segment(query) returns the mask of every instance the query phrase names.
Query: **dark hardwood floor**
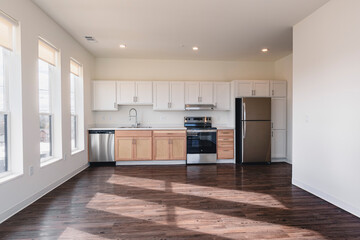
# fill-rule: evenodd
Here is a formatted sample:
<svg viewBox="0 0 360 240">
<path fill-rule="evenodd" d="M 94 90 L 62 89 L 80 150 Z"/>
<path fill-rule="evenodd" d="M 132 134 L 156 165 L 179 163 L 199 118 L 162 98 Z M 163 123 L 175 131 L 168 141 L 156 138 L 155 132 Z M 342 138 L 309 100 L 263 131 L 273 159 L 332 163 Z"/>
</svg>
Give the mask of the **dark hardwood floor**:
<svg viewBox="0 0 360 240">
<path fill-rule="evenodd" d="M 0 225 L 0 239 L 360 239 L 360 219 L 296 187 L 291 185 L 291 165 L 279 163 L 270 165 L 237 166 L 231 165 L 171 166 L 92 167 L 84 171 Z"/>
</svg>

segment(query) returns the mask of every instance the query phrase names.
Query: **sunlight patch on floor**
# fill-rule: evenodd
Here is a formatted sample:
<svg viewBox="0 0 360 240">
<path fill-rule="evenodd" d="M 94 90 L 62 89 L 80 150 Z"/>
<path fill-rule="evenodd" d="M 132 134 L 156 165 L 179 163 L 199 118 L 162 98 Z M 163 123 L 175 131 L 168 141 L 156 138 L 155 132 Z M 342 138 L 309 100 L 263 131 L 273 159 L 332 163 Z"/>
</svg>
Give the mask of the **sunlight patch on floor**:
<svg viewBox="0 0 360 240">
<path fill-rule="evenodd" d="M 287 238 L 290 236 L 285 232 L 298 232 L 297 228 L 293 227 L 253 220 L 242 216 L 237 217 L 205 211 L 196 210 L 175 206 L 170 208 L 164 204 L 160 204 L 152 202 L 108 194 L 101 193 L 97 193 L 85 207 L 102 211 L 121 216 L 133 218 L 141 220 L 150 221 L 161 225 L 172 226 L 188 230 L 193 231 L 220 236 L 225 236 L 231 239 L 238 239 L 240 233 L 257 238 L 261 238 L 265 236 L 276 236 L 280 238 Z M 304 230 L 303 235 L 309 234 L 310 230 Z"/>
<path fill-rule="evenodd" d="M 96 235 L 95 235 L 78 230 L 73 228 L 67 227 L 64 232 L 60 235 L 58 239 L 63 240 L 71 240 L 75 239 L 82 240 L 90 240 L 97 239 L 102 240 L 109 239 Z M 122 238 L 118 238 L 116 239 L 120 239 Z"/>
<path fill-rule="evenodd" d="M 276 208 L 286 209 L 288 208 L 269 194 L 227 189 L 216 187 L 201 186 L 192 184 L 186 184 L 174 182 L 171 182 L 171 189 L 168 188 L 167 181 L 150 179 L 146 178 L 133 177 L 118 175 L 112 175 L 107 182 L 113 184 L 117 184 L 124 185 L 132 187 L 139 187 L 141 184 L 141 188 L 145 188 L 151 190 L 161 191 L 168 192 L 172 192 L 176 194 L 182 194 L 194 196 L 199 197 L 209 198 L 217 200 L 234 202 L 238 203 L 249 204 L 258 206 Z"/>
</svg>

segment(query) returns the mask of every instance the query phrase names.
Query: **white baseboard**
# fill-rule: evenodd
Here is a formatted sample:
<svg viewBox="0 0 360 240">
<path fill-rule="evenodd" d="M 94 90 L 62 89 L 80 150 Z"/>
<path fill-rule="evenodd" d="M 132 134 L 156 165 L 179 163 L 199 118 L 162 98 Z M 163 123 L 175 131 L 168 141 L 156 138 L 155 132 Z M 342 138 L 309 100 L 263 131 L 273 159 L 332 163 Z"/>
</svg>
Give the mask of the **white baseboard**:
<svg viewBox="0 0 360 240">
<path fill-rule="evenodd" d="M 340 208 L 360 218 L 360 209 L 354 206 L 348 204 L 339 199 L 321 191 L 293 178 L 292 180 L 292 184 L 316 196 Z"/>
<path fill-rule="evenodd" d="M 19 212 L 51 191 L 65 182 L 79 173 L 86 169 L 89 165 L 87 162 L 86 164 L 77 169 L 69 174 L 63 177 L 36 193 L 24 200 L 7 210 L 1 213 L 0 214 L 0 224 L 5 221 L 12 216 Z"/>
<path fill-rule="evenodd" d="M 186 160 L 171 160 L 167 161 L 118 161 L 116 162 L 116 166 L 121 166 L 138 165 L 174 165 L 184 165 L 186 164 Z"/>
</svg>

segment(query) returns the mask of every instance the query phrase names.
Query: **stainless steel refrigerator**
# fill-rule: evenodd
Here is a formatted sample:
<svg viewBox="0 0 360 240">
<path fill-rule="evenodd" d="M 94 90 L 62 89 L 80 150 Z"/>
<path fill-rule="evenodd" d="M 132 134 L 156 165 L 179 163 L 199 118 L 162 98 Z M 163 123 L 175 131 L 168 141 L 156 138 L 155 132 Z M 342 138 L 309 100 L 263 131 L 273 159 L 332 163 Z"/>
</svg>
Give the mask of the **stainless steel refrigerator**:
<svg viewBox="0 0 360 240">
<path fill-rule="evenodd" d="M 236 163 L 271 163 L 271 98 L 252 98 L 236 98 L 236 117 Z"/>
</svg>

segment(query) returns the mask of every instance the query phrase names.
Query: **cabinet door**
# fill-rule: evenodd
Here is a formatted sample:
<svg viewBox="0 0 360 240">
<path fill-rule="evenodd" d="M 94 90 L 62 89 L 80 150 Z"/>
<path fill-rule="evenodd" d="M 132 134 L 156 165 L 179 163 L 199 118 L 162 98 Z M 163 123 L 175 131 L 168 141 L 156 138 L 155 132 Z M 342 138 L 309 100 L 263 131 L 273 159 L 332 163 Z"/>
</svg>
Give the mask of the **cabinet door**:
<svg viewBox="0 0 360 240">
<path fill-rule="evenodd" d="M 170 93 L 169 88 L 170 90 L 169 83 L 170 82 L 164 82 L 155 82 L 153 83 L 154 91 L 154 102 L 153 109 L 156 110 L 168 110 L 170 105 L 169 106 L 170 101 L 169 99 Z"/>
<path fill-rule="evenodd" d="M 185 108 L 185 86 L 184 82 L 171 82 L 170 85 L 170 110 L 184 110 Z"/>
<path fill-rule="evenodd" d="M 270 93 L 272 97 L 286 97 L 287 89 L 287 82 L 283 80 L 273 80 L 275 81 L 271 81 L 271 89 Z"/>
<path fill-rule="evenodd" d="M 271 154 L 272 158 L 286 158 L 286 130 L 272 130 L 272 141 L 271 146 L 272 152 Z"/>
<path fill-rule="evenodd" d="M 267 80 L 254 80 L 253 82 L 253 86 L 254 94 L 252 95 L 259 97 L 267 97 L 269 96 L 270 86 L 270 82 Z"/>
<path fill-rule="evenodd" d="M 169 144 L 170 140 L 168 137 L 154 137 L 153 146 L 153 151 L 154 155 L 153 159 L 156 160 L 169 160 L 170 158 L 170 148 Z"/>
<path fill-rule="evenodd" d="M 199 102 L 199 83 L 197 82 L 186 82 L 185 85 L 185 104 L 198 104 Z"/>
<path fill-rule="evenodd" d="M 136 82 L 136 104 L 140 104 L 149 105 L 153 104 L 152 87 L 153 87 L 152 82 L 148 81 L 145 81 L 141 82 Z"/>
<path fill-rule="evenodd" d="M 135 137 L 135 152 L 134 159 L 137 160 L 152 160 L 152 137 Z"/>
<path fill-rule="evenodd" d="M 230 83 L 214 83 L 214 98 L 215 110 L 230 110 Z"/>
<path fill-rule="evenodd" d="M 115 140 L 115 159 L 116 161 L 125 160 L 133 160 L 134 158 L 134 139 L 131 137 L 116 137 Z"/>
<path fill-rule="evenodd" d="M 135 102 L 135 82 L 127 81 L 118 81 L 117 84 L 117 103 L 120 104 L 134 104 Z"/>
<path fill-rule="evenodd" d="M 173 160 L 186 160 L 186 138 L 182 137 L 176 138 L 177 137 L 172 137 L 170 140 L 170 159 Z"/>
<path fill-rule="evenodd" d="M 242 80 L 236 82 L 236 94 L 235 92 L 236 97 L 245 97 L 252 96 L 252 92 L 253 88 L 252 87 L 252 81 Z"/>
<path fill-rule="evenodd" d="M 286 129 L 286 98 L 272 98 L 271 101 L 271 115 L 272 125 L 272 129 Z"/>
<path fill-rule="evenodd" d="M 114 81 L 93 81 L 93 110 L 98 111 L 114 111 L 119 109 L 117 109 L 116 98 L 116 82 Z"/>
<path fill-rule="evenodd" d="M 211 82 L 200 82 L 199 85 L 200 94 L 199 103 L 204 104 L 213 104 L 213 83 Z"/>
</svg>

